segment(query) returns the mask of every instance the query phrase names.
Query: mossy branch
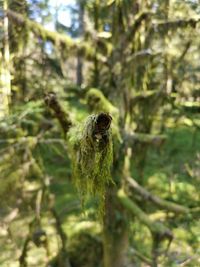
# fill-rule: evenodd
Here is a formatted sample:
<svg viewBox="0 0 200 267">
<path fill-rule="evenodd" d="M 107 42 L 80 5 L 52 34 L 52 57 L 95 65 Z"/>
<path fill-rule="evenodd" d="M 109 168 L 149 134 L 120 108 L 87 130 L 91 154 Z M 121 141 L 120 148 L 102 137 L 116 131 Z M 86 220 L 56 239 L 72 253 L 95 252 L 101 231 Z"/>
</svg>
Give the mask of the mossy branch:
<svg viewBox="0 0 200 267">
<path fill-rule="evenodd" d="M 126 146 L 131 146 L 131 147 L 136 143 L 142 143 L 152 145 L 156 147 L 160 147 L 166 141 L 167 137 L 164 135 L 156 135 L 150 134 L 138 133 L 132 132 L 134 133 L 129 133 L 125 132 L 123 135 L 125 143 L 128 145 Z"/>
<path fill-rule="evenodd" d="M 76 41 L 72 40 L 69 36 L 48 30 L 38 23 L 23 16 L 22 15 L 11 10 L 8 10 L 7 13 L 9 20 L 16 24 L 21 25 L 26 27 L 38 37 L 40 37 L 42 40 L 49 41 L 54 44 L 58 48 L 66 51 L 70 51 L 70 56 L 74 51 L 74 53 L 78 53 L 80 55 L 85 55 L 88 59 L 93 58 L 95 51 L 88 45 L 85 42 L 81 41 Z"/>
<path fill-rule="evenodd" d="M 172 240 L 173 236 L 170 230 L 162 224 L 159 222 L 155 222 L 151 220 L 145 212 L 140 209 L 140 207 L 127 196 L 123 189 L 120 189 L 117 195 L 120 202 L 124 207 L 126 209 L 133 215 L 136 216 L 139 221 L 148 227 L 151 232 L 153 236 L 155 236 L 159 237 L 160 242 L 161 241 L 165 239 Z"/>
<path fill-rule="evenodd" d="M 146 50 L 141 50 L 134 53 L 129 56 L 127 60 L 128 63 L 133 62 L 137 62 L 137 65 L 142 64 L 144 64 L 144 61 L 150 59 L 150 58 L 152 59 L 154 58 L 162 55 L 162 52 L 160 51 L 154 52 L 153 50 L 149 49 L 144 49 Z M 142 92 L 143 94 L 145 93 L 143 92 Z"/>
<path fill-rule="evenodd" d="M 61 249 L 67 253 L 66 249 L 67 245 L 66 247 L 67 241 L 67 236 L 63 230 L 62 227 L 62 223 L 60 219 L 58 214 L 57 213 L 56 209 L 53 207 L 50 209 L 53 216 L 55 220 L 55 227 L 56 225 L 57 232 L 61 239 L 62 244 L 62 248 Z"/>
<path fill-rule="evenodd" d="M 177 30 L 179 28 L 185 28 L 189 26 L 193 28 L 195 28 L 198 23 L 200 22 L 200 18 L 197 19 L 191 18 L 187 19 L 180 19 L 176 20 L 166 21 L 157 22 L 153 23 L 151 30 L 151 32 L 165 33 L 169 30 Z"/>
<path fill-rule="evenodd" d="M 31 238 L 29 234 L 26 238 L 26 239 L 23 246 L 22 252 L 19 258 L 19 263 L 20 267 L 27 267 L 26 257 L 27 257 L 28 250 L 28 246 L 31 240 Z"/>
<path fill-rule="evenodd" d="M 137 15 L 133 22 L 132 26 L 130 26 L 130 27 L 124 38 L 122 39 L 121 44 L 121 48 L 122 46 L 124 50 L 125 49 L 133 39 L 135 35 L 135 34 L 139 28 L 142 24 L 143 21 L 148 19 L 153 13 L 150 11 L 146 10 Z"/>
<path fill-rule="evenodd" d="M 134 105 L 141 101 L 148 100 L 152 99 L 157 96 L 166 96 L 166 92 L 165 92 L 162 90 L 147 90 L 149 91 L 139 92 L 135 94 L 134 95 L 131 99 L 131 105 Z"/>
<path fill-rule="evenodd" d="M 175 63 L 177 65 L 181 64 L 179 65 L 181 65 L 184 59 L 192 44 L 192 42 L 190 39 L 186 44 L 181 54 Z"/>
<path fill-rule="evenodd" d="M 46 105 L 53 111 L 55 116 L 58 120 L 61 126 L 64 133 L 64 135 L 65 137 L 71 127 L 72 126 L 72 122 L 70 118 L 68 113 L 65 112 L 57 99 L 56 95 L 53 93 L 48 93 L 47 95 L 46 93 L 44 100 Z"/>
<path fill-rule="evenodd" d="M 146 256 L 144 255 L 140 252 L 134 248 L 131 248 L 131 257 L 132 255 L 134 259 L 136 255 L 136 257 L 137 257 L 142 261 L 146 263 L 150 266 L 152 265 L 152 260 Z"/>
<path fill-rule="evenodd" d="M 8 9 L 7 14 L 10 20 L 16 24 L 24 26 L 27 26 L 33 33 L 39 37 L 45 37 L 45 39 L 50 41 L 54 43 L 57 41 L 62 43 L 65 46 L 70 48 L 71 47 L 74 45 L 74 41 L 69 37 L 66 36 L 62 34 L 56 33 L 52 31 L 50 31 L 44 28 L 43 26 L 36 22 L 27 18 L 16 12 Z"/>
<path fill-rule="evenodd" d="M 139 194 L 142 198 L 142 199 L 146 201 L 150 201 L 160 208 L 173 212 L 178 213 L 189 213 L 189 209 L 185 207 L 175 203 L 168 201 L 162 199 L 156 196 L 155 196 L 149 192 L 143 187 L 138 184 L 133 178 L 129 177 L 127 177 L 126 180 L 131 189 L 133 189 L 135 193 Z"/>
</svg>

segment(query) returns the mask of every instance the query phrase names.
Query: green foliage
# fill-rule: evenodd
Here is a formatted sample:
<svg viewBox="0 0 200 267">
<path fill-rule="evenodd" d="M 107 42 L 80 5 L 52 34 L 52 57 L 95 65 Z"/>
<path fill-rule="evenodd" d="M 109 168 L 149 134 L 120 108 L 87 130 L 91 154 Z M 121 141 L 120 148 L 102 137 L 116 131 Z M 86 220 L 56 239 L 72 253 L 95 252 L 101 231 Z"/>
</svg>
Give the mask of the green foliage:
<svg viewBox="0 0 200 267">
<path fill-rule="evenodd" d="M 0 121 L 1 143 L 0 146 L 0 171 L 1 175 L 0 179 L 1 185 L 0 194 L 0 198 L 2 205 L 9 205 L 14 202 L 16 195 L 20 195 L 22 191 L 22 185 L 29 174 L 31 169 L 33 169 L 36 164 L 35 158 L 32 153 L 35 148 L 37 144 L 38 125 L 35 124 L 35 121 L 41 121 L 41 114 L 43 110 L 41 106 L 41 101 L 36 101 L 34 102 L 30 102 L 23 106 L 17 109 L 17 107 L 11 116 L 7 116 L 7 120 L 5 122 L 4 120 Z M 10 194 L 9 198 L 4 196 Z"/>
</svg>

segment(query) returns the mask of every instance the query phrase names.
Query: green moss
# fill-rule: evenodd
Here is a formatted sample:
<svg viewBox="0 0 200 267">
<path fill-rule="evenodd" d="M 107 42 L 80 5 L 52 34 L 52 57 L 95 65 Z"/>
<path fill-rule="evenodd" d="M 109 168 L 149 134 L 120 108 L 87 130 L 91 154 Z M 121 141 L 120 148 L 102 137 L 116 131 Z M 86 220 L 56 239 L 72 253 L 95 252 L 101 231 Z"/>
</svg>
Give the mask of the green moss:
<svg viewBox="0 0 200 267">
<path fill-rule="evenodd" d="M 109 113 L 112 117 L 113 121 L 112 122 L 112 126 L 113 138 L 116 142 L 117 141 L 121 142 L 121 138 L 119 130 L 119 110 L 108 100 L 107 99 L 100 90 L 95 88 L 91 88 L 87 93 L 86 97 L 87 103 L 89 107 L 90 111 L 91 111 L 95 113 L 104 112 Z"/>
<path fill-rule="evenodd" d="M 118 119 L 119 113 L 118 109 L 111 104 L 106 98 L 101 91 L 95 88 L 91 88 L 87 93 L 86 97 L 88 105 L 89 105 L 90 109 L 92 109 L 93 112 L 108 112 L 112 115 L 114 116 L 115 115 Z"/>
<path fill-rule="evenodd" d="M 112 138 L 109 129 L 106 133 L 106 142 L 103 142 L 97 138 L 94 138 L 94 130 L 97 118 L 97 115 L 90 115 L 83 124 L 76 128 L 72 128 L 69 133 L 69 142 L 71 146 L 72 151 L 73 176 L 74 180 L 82 199 L 84 204 L 88 194 L 93 194 L 99 196 L 99 211 L 102 212 L 103 211 L 105 192 L 107 186 L 112 180 L 110 172 L 111 164 L 112 166 L 113 153 Z"/>
<path fill-rule="evenodd" d="M 87 232 L 88 231 L 82 231 L 72 236 L 69 241 L 68 252 L 70 260 L 70 261 L 74 267 L 82 266 L 83 267 L 100 267 L 102 263 L 103 251 L 102 243 L 101 239 L 97 236 Z"/>
</svg>

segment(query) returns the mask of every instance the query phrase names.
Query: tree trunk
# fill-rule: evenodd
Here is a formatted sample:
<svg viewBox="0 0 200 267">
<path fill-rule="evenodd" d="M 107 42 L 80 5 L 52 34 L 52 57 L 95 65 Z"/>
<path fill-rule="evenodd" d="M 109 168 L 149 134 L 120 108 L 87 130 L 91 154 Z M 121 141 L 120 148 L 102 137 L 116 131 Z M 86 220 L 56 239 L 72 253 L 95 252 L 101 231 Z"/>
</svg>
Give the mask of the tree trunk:
<svg viewBox="0 0 200 267">
<path fill-rule="evenodd" d="M 126 255 L 128 247 L 128 228 L 125 213 L 118 200 L 116 197 L 116 192 L 117 188 L 115 186 L 111 186 L 113 187 L 108 189 L 106 196 L 104 224 L 103 234 L 104 250 L 104 267 L 126 267 L 127 259 Z"/>
<path fill-rule="evenodd" d="M 0 67 L 0 85 L 1 89 L 0 94 L 0 118 L 2 118 L 9 113 L 9 106 L 11 91 L 11 83 L 10 64 L 10 58 L 9 43 L 8 24 L 8 18 L 6 14 L 7 8 L 8 10 L 8 5 L 7 0 L 4 0 L 3 5 L 4 14 L 3 23 L 3 55 L 1 52 L 0 57 L 1 64 Z"/>
<path fill-rule="evenodd" d="M 78 53 L 77 60 L 77 71 L 76 69 L 77 85 L 80 86 L 81 86 L 83 82 L 83 60 L 82 56 Z M 81 0 L 79 4 L 79 37 L 82 37 L 84 33 L 84 7 L 85 3 L 84 2 L 86 1 Z"/>
</svg>

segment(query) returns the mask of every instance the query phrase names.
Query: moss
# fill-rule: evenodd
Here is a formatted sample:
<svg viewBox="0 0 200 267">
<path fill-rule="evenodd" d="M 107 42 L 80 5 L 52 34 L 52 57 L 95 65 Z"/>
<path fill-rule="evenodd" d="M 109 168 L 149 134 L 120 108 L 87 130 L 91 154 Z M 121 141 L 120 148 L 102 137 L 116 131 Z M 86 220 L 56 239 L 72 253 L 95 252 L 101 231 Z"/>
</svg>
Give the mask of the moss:
<svg viewBox="0 0 200 267">
<path fill-rule="evenodd" d="M 104 112 L 108 112 L 112 115 L 114 116 L 114 115 L 118 117 L 119 115 L 118 109 L 111 104 L 106 98 L 101 91 L 95 88 L 91 88 L 87 93 L 86 97 L 87 101 L 88 104 L 90 109 L 94 112 L 99 112 L 103 111 Z"/>
<path fill-rule="evenodd" d="M 86 267 L 97 267 L 101 266 L 102 263 L 103 251 L 102 243 L 98 236 L 92 235 L 85 231 L 81 231 L 73 236 L 72 237 L 69 241 L 68 251 L 70 262 L 74 267 L 81 267 L 79 266 Z"/>
<path fill-rule="evenodd" d="M 97 134 L 95 136 L 95 129 L 97 121 L 98 115 L 90 115 L 83 124 L 75 128 L 72 128 L 68 134 L 72 152 L 73 176 L 74 180 L 82 199 L 83 205 L 88 194 L 93 194 L 99 196 L 99 208 L 100 214 L 103 210 L 104 204 L 105 191 L 106 187 L 112 180 L 110 172 L 111 167 L 113 158 L 113 150 L 111 133 L 109 129 L 104 132 L 103 135 Z"/>
<path fill-rule="evenodd" d="M 90 110 L 91 111 L 96 113 L 101 112 L 106 112 L 110 114 L 111 114 L 113 121 L 112 120 L 112 125 L 113 139 L 117 140 L 117 141 L 121 142 L 121 138 L 119 130 L 119 111 L 104 95 L 99 89 L 95 88 L 91 88 L 87 93 L 86 98 L 88 106 Z"/>
<path fill-rule="evenodd" d="M 63 56 L 65 57 L 69 55 L 76 54 L 77 52 L 81 55 L 86 56 L 89 60 L 93 59 L 95 51 L 88 43 L 81 40 L 77 41 L 75 41 L 71 38 L 63 34 L 57 33 L 52 31 L 46 30 L 43 26 L 36 22 L 27 18 L 26 16 L 26 18 L 20 14 L 13 11 L 9 10 L 8 15 L 9 19 L 14 23 L 19 26 L 26 27 L 26 32 L 30 31 L 34 33 L 37 37 L 39 37 L 44 41 L 50 41 L 59 52 Z"/>
</svg>

